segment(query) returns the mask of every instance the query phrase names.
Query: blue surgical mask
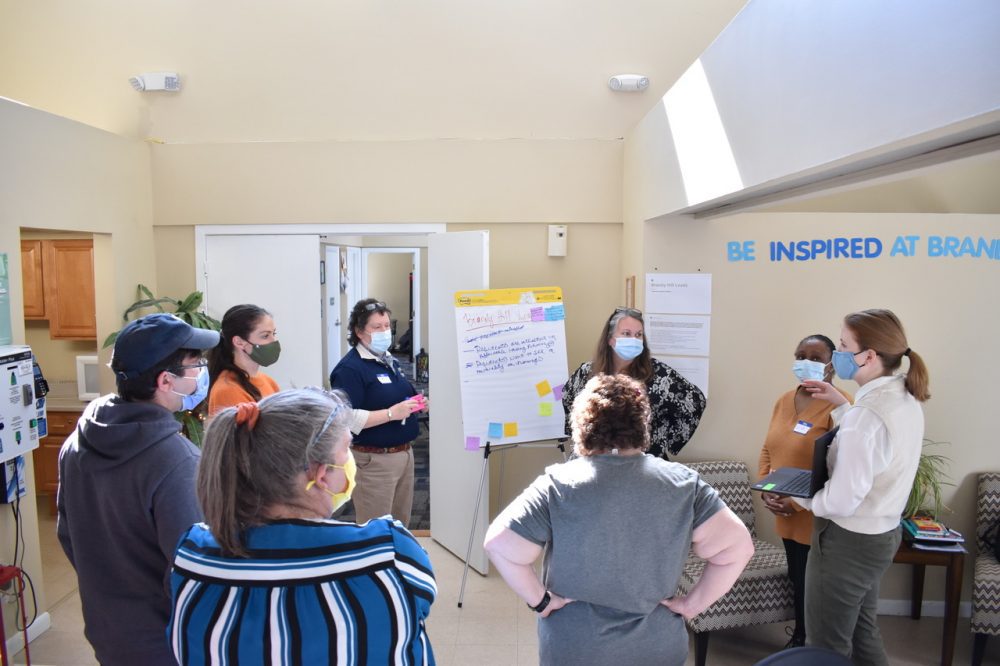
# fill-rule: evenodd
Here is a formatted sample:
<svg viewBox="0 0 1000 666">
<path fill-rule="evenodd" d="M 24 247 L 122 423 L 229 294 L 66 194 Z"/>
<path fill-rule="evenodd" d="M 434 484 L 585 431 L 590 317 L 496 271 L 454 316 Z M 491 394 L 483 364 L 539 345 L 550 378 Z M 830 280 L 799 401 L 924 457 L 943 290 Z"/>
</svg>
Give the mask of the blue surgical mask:
<svg viewBox="0 0 1000 666">
<path fill-rule="evenodd" d="M 838 377 L 845 380 L 853 379 L 856 373 L 862 366 L 858 365 L 855 359 L 856 355 L 863 352 L 854 353 L 847 351 L 838 351 L 833 351 L 832 361 L 834 369 Z"/>
<path fill-rule="evenodd" d="M 826 364 L 804 359 L 794 361 L 792 368 L 794 374 L 800 382 L 807 380 L 823 380 L 825 375 L 826 368 Z"/>
<path fill-rule="evenodd" d="M 392 342 L 392 335 L 391 331 L 387 330 L 385 331 L 373 332 L 371 335 L 371 341 L 368 348 L 374 353 L 380 355 L 385 353 L 389 348 Z"/>
<path fill-rule="evenodd" d="M 182 410 L 191 410 L 198 406 L 207 397 L 209 390 L 209 374 L 207 368 L 202 367 L 197 377 L 195 390 L 192 394 L 182 396 Z"/>
<path fill-rule="evenodd" d="M 615 339 L 614 351 L 623 361 L 631 361 L 642 353 L 644 346 L 642 339 L 627 337 L 619 337 Z"/>
</svg>

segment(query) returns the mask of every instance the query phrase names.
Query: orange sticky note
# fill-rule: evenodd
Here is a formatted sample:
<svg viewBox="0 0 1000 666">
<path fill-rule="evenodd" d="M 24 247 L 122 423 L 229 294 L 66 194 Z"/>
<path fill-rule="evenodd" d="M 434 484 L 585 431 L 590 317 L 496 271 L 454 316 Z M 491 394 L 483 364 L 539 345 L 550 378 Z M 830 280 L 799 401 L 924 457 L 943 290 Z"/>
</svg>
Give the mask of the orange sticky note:
<svg viewBox="0 0 1000 666">
<path fill-rule="evenodd" d="M 505 422 L 503 425 L 503 433 L 504 437 L 510 437 L 517 436 L 518 432 L 518 427 L 517 422 Z"/>
<path fill-rule="evenodd" d="M 552 416 L 553 412 L 553 403 L 549 402 L 543 402 L 538 404 L 538 414 L 541 416 Z"/>
<path fill-rule="evenodd" d="M 551 387 L 547 379 L 542 381 L 535 385 L 539 397 L 545 396 L 547 394 L 551 392 Z"/>
</svg>

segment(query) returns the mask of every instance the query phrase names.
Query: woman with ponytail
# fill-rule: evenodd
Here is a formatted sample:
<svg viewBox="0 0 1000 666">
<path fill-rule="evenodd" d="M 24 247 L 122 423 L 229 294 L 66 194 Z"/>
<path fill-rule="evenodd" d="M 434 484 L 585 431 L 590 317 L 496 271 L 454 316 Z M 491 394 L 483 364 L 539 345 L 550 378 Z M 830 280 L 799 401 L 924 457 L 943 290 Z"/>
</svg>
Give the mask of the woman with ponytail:
<svg viewBox="0 0 1000 666">
<path fill-rule="evenodd" d="M 222 410 L 208 424 L 197 480 L 197 496 L 207 522 L 192 526 L 181 538 L 171 571 L 172 609 L 167 637 L 180 665 L 217 663 L 262 664 L 311 663 L 335 664 L 356 663 L 434 664 L 434 657 L 423 626 L 437 590 L 428 555 L 400 523 L 384 517 L 360 525 L 331 520 L 332 512 L 349 499 L 354 488 L 356 468 L 349 448 L 351 409 L 344 393 L 302 389 L 273 394 L 258 402 L 247 402 Z"/>
<path fill-rule="evenodd" d="M 222 409 L 244 402 L 257 401 L 280 390 L 277 383 L 259 369 L 271 365 L 278 360 L 281 350 L 274 321 L 270 313 L 261 307 L 250 304 L 240 304 L 228 309 L 222 319 L 219 345 L 208 353 L 210 382 L 208 412 L 210 417 Z"/>
<path fill-rule="evenodd" d="M 899 522 L 916 473 L 924 432 L 924 415 L 920 404 L 929 398 L 927 369 L 921 357 L 909 347 L 901 321 L 890 310 L 874 309 L 848 314 L 844 319 L 838 350 L 833 353 L 832 363 L 839 378 L 854 381 L 860 386 L 853 405 L 827 381 L 809 380 L 802 383 L 814 397 L 824 399 L 836 406 L 831 415 L 839 429 L 828 454 L 829 482 L 811 499 L 794 499 L 816 516 L 806 571 L 806 627 L 809 644 L 829 648 L 851 657 L 855 664 L 888 665 L 877 623 L 876 611 L 881 577 L 890 565 L 901 540 Z M 904 357 L 909 361 L 904 375 L 900 371 Z"/>
</svg>

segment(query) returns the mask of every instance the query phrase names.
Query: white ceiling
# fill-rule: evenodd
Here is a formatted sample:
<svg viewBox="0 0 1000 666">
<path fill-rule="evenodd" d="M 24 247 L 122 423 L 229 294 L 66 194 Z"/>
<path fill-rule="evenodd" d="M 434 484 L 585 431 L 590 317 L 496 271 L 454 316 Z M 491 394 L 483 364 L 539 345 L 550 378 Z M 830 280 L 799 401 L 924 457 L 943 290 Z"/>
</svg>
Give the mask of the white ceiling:
<svg viewBox="0 0 1000 666">
<path fill-rule="evenodd" d="M 743 0 L 133 0 L 0 0 L 0 95 L 127 136 L 151 137 L 170 142 L 221 142 L 427 139 L 432 138 L 619 138 L 637 123 L 745 4 Z M 181 93 L 138 93 L 129 88 L 128 77 L 141 72 L 175 70 L 181 74 Z M 651 88 L 639 94 L 612 93 L 605 83 L 616 73 L 643 73 L 651 78 Z"/>
</svg>

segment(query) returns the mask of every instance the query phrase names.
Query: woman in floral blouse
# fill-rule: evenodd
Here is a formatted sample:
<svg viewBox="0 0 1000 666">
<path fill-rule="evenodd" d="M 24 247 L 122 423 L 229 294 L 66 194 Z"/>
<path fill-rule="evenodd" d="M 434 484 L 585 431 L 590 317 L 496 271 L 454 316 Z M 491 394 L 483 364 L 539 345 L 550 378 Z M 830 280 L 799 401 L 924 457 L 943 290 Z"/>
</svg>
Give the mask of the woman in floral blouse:
<svg viewBox="0 0 1000 666">
<path fill-rule="evenodd" d="M 598 374 L 626 374 L 646 385 L 652 415 L 650 426 L 651 445 L 648 453 L 668 460 L 667 453 L 676 455 L 694 434 L 706 405 L 706 399 L 701 391 L 672 368 L 651 356 L 649 349 L 644 343 L 642 311 L 630 308 L 617 308 L 602 329 L 593 360 L 582 364 L 572 375 L 565 385 L 562 401 L 567 415 L 571 412 L 574 399 L 591 377 Z M 566 434 L 571 433 L 567 416 Z"/>
</svg>

